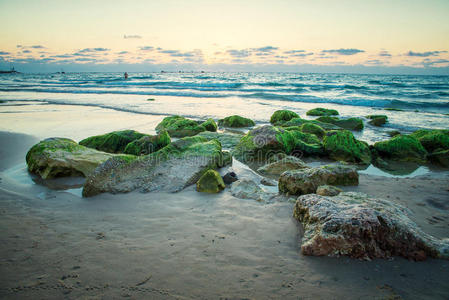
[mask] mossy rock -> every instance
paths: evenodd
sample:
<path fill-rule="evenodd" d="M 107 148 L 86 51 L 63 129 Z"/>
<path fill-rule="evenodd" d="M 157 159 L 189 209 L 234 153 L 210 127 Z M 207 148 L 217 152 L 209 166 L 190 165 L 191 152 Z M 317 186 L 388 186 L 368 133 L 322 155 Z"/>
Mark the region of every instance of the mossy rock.
<path fill-rule="evenodd" d="M 273 124 L 280 124 L 290 120 L 294 118 L 299 118 L 299 115 L 296 113 L 292 111 L 288 110 L 278 110 L 273 113 L 270 119 L 270 123 Z"/>
<path fill-rule="evenodd" d="M 391 111 L 404 111 L 402 109 L 394 108 L 384 108 L 384 110 Z"/>
<path fill-rule="evenodd" d="M 316 135 L 320 139 L 324 137 L 325 133 L 326 133 L 324 129 L 318 125 L 317 125 L 313 123 L 304 123 L 300 128 L 302 132 Z"/>
<path fill-rule="evenodd" d="M 342 129 L 341 127 L 328 123 L 321 122 L 316 120 L 308 120 L 300 118 L 294 118 L 290 120 L 280 125 L 280 126 L 284 127 L 301 126 L 304 124 L 313 124 L 317 125 L 321 127 L 325 130 L 337 130 Z"/>
<path fill-rule="evenodd" d="M 449 168 L 449 150 L 439 150 L 441 151 L 436 151 L 428 155 L 428 159 L 434 164 L 436 164 L 446 168 Z"/>
<path fill-rule="evenodd" d="M 402 134 L 399 132 L 401 131 L 395 130 L 390 130 L 392 131 L 388 131 L 387 133 L 390 137 L 394 137 L 394 136 Z"/>
<path fill-rule="evenodd" d="M 147 155 L 157 151 L 171 143 L 170 135 L 165 131 L 163 131 L 157 135 L 151 136 L 145 136 L 139 139 L 129 143 L 125 148 L 124 153 L 138 156 L 141 155 Z"/>
<path fill-rule="evenodd" d="M 232 115 L 234 116 L 229 116 L 225 118 L 218 121 L 218 125 L 220 126 L 227 127 L 235 128 L 250 127 L 255 126 L 255 122 L 253 120 L 236 115 Z"/>
<path fill-rule="evenodd" d="M 333 109 L 319 108 L 315 108 L 308 111 L 307 111 L 306 115 L 311 116 L 328 116 L 339 115 L 338 111 Z"/>
<path fill-rule="evenodd" d="M 427 152 L 421 144 L 418 139 L 412 136 L 408 135 L 398 135 L 388 140 L 380 142 L 376 142 L 373 147 L 378 153 L 382 157 L 400 161 L 407 161 L 420 163 L 424 163 L 426 159 Z"/>
<path fill-rule="evenodd" d="M 272 156 L 278 153 L 284 153 L 289 154 L 294 150 L 296 145 L 294 136 L 288 131 L 284 129 L 268 125 L 258 127 L 250 131 L 240 139 L 240 141 L 233 151 L 233 156 L 242 161 L 245 162 L 253 161 L 264 162 Z"/>
<path fill-rule="evenodd" d="M 198 192 L 214 193 L 217 193 L 221 191 L 225 188 L 225 185 L 222 178 L 218 172 L 214 170 L 207 170 L 201 177 L 198 181 L 196 185 L 196 188 Z"/>
<path fill-rule="evenodd" d="M 356 118 L 354 117 L 346 119 L 340 119 L 336 117 L 324 116 L 323 116 L 316 119 L 317 120 L 324 123 L 329 123 L 348 130 L 354 130 L 358 131 L 363 130 L 364 126 L 363 121 L 361 118 Z"/>
<path fill-rule="evenodd" d="M 131 161 L 136 158 L 130 155 L 112 154 L 98 151 L 78 144 L 72 140 L 64 138 L 48 138 L 38 143 L 31 148 L 26 155 L 26 161 L 29 171 L 38 175 L 44 179 L 49 179 L 58 177 L 75 176 L 88 176 L 97 166 L 113 157 L 127 161 Z"/>
<path fill-rule="evenodd" d="M 221 144 L 224 149 L 233 149 L 239 142 L 243 135 L 242 134 L 230 133 L 212 132 L 206 131 L 198 134 L 198 136 L 204 137 L 208 140 L 217 139 Z"/>
<path fill-rule="evenodd" d="M 429 152 L 433 152 L 437 150 L 449 150 L 449 130 L 418 130 L 410 135 L 418 139 L 425 149 Z"/>
<path fill-rule="evenodd" d="M 324 154 L 324 150 L 323 146 L 321 142 L 316 135 L 302 132 L 299 127 L 289 127 L 285 129 L 290 132 L 294 140 L 295 145 L 293 151 L 295 155 L 314 156 L 320 156 Z"/>
<path fill-rule="evenodd" d="M 160 133 L 164 130 L 168 132 L 171 137 L 175 137 L 180 138 L 182 137 L 193 136 L 201 132 L 206 131 L 205 127 L 200 125 L 196 121 L 179 116 L 171 116 L 163 119 L 156 127 L 156 132 Z"/>
<path fill-rule="evenodd" d="M 368 145 L 364 142 L 357 140 L 350 131 L 346 130 L 342 130 L 340 131 L 331 131 L 327 133 L 324 139 L 324 147 L 330 158 L 339 161 L 343 161 L 362 164 L 369 164 L 371 161 L 371 153 Z"/>
<path fill-rule="evenodd" d="M 90 148 L 110 153 L 123 153 L 127 145 L 131 142 L 139 139 L 148 135 L 137 132 L 133 130 L 124 130 L 122 131 L 116 131 L 109 133 L 101 135 L 93 136 L 85 139 L 79 142 L 80 145 Z"/>
<path fill-rule="evenodd" d="M 209 118 L 204 122 L 200 125 L 206 129 L 206 131 L 215 132 L 217 131 L 217 125 L 215 121 L 211 118 Z"/>
<path fill-rule="evenodd" d="M 370 115 L 366 116 L 366 117 L 371 120 L 368 123 L 374 126 L 381 126 L 387 123 L 388 119 L 389 118 L 385 115 Z"/>

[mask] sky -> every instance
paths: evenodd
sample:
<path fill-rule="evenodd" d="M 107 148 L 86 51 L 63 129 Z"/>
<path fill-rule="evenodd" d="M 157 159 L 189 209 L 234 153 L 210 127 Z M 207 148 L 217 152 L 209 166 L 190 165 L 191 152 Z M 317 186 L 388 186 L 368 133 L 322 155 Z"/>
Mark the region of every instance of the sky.
<path fill-rule="evenodd" d="M 433 74 L 449 74 L 449 0 L 388 0 L 308 0 L 244 1 L 226 0 L 222 1 L 132 0 L 125 1 L 81 0 L 74 1 L 48 0 L 0 0 L 0 70 L 12 67 L 27 72 L 82 71 L 157 71 L 164 70 L 252 71 L 339 72 Z"/>

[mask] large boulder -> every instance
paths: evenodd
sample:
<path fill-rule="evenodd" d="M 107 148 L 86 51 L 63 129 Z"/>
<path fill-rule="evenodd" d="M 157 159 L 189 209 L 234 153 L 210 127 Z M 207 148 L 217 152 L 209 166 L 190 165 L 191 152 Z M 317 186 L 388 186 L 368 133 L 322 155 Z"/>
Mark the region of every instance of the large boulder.
<path fill-rule="evenodd" d="M 150 135 L 141 137 L 140 139 L 132 141 L 125 147 L 124 152 L 126 154 L 130 154 L 138 156 L 139 155 L 147 155 L 157 151 L 171 143 L 170 135 L 165 131 L 163 131 L 157 135 L 151 136 Z"/>
<path fill-rule="evenodd" d="M 358 174 L 355 168 L 347 166 L 337 165 L 327 165 L 325 166 L 286 171 L 280 175 L 279 182 L 279 191 L 291 195 L 300 195 L 304 194 L 315 193 L 318 187 L 324 185 L 358 185 Z"/>
<path fill-rule="evenodd" d="M 234 116 L 229 116 L 225 118 L 218 121 L 219 126 L 235 128 L 248 127 L 250 127 L 255 126 L 255 122 L 253 120 L 236 115 L 232 115 Z"/>
<path fill-rule="evenodd" d="M 214 193 L 217 193 L 221 191 L 225 188 L 225 184 L 222 178 L 218 172 L 214 170 L 208 170 L 201 176 L 196 185 L 196 188 L 198 192 Z"/>
<path fill-rule="evenodd" d="M 326 131 L 320 126 L 316 124 L 310 122 L 308 123 L 304 123 L 300 128 L 301 131 L 305 133 L 308 133 L 316 135 L 318 138 L 322 139 L 325 135 Z"/>
<path fill-rule="evenodd" d="M 433 152 L 439 150 L 449 150 L 449 130 L 418 130 L 411 134 L 411 136 L 417 138 L 419 141 L 428 152 Z"/>
<path fill-rule="evenodd" d="M 295 149 L 295 140 L 292 134 L 287 130 L 268 125 L 264 126 L 258 127 L 250 131 L 244 136 L 241 139 L 235 148 L 233 152 L 234 157 L 244 162 L 256 161 L 263 162 L 272 156 L 278 153 L 284 153 L 289 154 Z"/>
<path fill-rule="evenodd" d="M 231 193 L 234 197 L 242 199 L 251 199 L 259 201 L 268 201 L 273 198 L 275 194 L 266 191 L 255 182 L 249 179 L 242 179 L 233 183 L 231 187 Z"/>
<path fill-rule="evenodd" d="M 269 163 L 259 168 L 257 171 L 263 174 L 272 175 L 279 175 L 288 170 L 291 170 L 307 168 L 309 167 L 300 159 L 296 157 L 292 156 L 288 156 L 284 158 L 271 163 Z"/>
<path fill-rule="evenodd" d="M 411 259 L 423 259 L 427 256 L 437 258 L 449 259 L 449 239 L 439 240 L 423 232 L 409 217 L 410 213 L 406 208 L 388 201 L 371 197 L 360 193 L 348 192 L 331 197 L 312 194 L 300 196 L 295 204 L 293 216 L 304 226 L 304 236 L 302 240 L 301 250 L 304 255 L 323 256 L 338 256 L 343 255 L 361 259 L 384 258 L 395 256 L 401 256 Z"/>
<path fill-rule="evenodd" d="M 208 170 L 223 166 L 225 164 L 221 144 L 216 140 L 207 141 L 204 137 L 186 137 L 173 142 L 167 146 L 158 151 L 148 155 L 142 156 L 135 160 L 130 162 L 114 159 L 110 159 L 96 168 L 87 178 L 83 190 L 83 196 L 87 197 L 96 195 L 103 192 L 116 193 L 123 193 L 138 190 L 143 192 L 160 191 L 177 192 L 190 185 L 196 183 L 203 174 Z"/>
<path fill-rule="evenodd" d="M 160 133 L 163 131 L 167 131 L 171 137 L 175 137 L 180 138 L 188 136 L 193 136 L 201 132 L 206 131 L 205 127 L 199 124 L 196 121 L 179 116 L 171 116 L 163 119 L 156 127 L 156 132 Z"/>
<path fill-rule="evenodd" d="M 273 113 L 270 119 L 270 123 L 275 125 L 280 124 L 281 124 L 294 118 L 299 118 L 299 115 L 296 113 L 292 111 L 288 110 L 278 110 Z"/>
<path fill-rule="evenodd" d="M 428 159 L 433 163 L 441 166 L 447 168 L 449 168 L 449 150 L 442 150 L 440 151 L 436 151 L 428 155 Z"/>
<path fill-rule="evenodd" d="M 26 158 L 28 169 L 31 173 L 35 173 L 44 179 L 67 176 L 88 176 L 97 166 L 113 157 L 118 157 L 125 160 L 133 160 L 135 156 L 127 155 L 118 155 L 102 152 L 82 146 L 72 140 L 64 138 L 48 138 L 33 146 L 27 153 Z"/>
<path fill-rule="evenodd" d="M 380 126 L 384 125 L 388 121 L 388 117 L 385 115 L 370 115 L 366 116 L 366 117 L 371 120 L 368 123 L 374 126 Z"/>
<path fill-rule="evenodd" d="M 323 145 L 316 135 L 302 132 L 300 127 L 287 127 L 286 130 L 290 132 L 295 141 L 294 152 L 305 156 L 320 156 L 324 154 L 324 150 Z"/>
<path fill-rule="evenodd" d="M 296 126 L 300 127 L 304 124 L 314 124 L 319 126 L 325 130 L 337 130 L 342 129 L 341 127 L 328 123 L 322 122 L 315 120 L 308 120 L 304 119 L 297 117 L 299 118 L 294 118 L 280 125 L 280 126 L 285 127 L 289 127 Z"/>
<path fill-rule="evenodd" d="M 408 161 L 421 163 L 425 162 L 427 153 L 425 149 L 418 140 L 414 137 L 407 135 L 398 135 L 386 141 L 376 142 L 373 146 L 377 153 L 382 157 L 394 160 L 403 161 Z"/>
<path fill-rule="evenodd" d="M 335 160 L 342 161 L 364 164 L 369 164 L 371 161 L 371 153 L 368 145 L 364 142 L 357 140 L 350 131 L 346 130 L 342 130 L 338 131 L 328 131 L 323 141 L 325 150 L 328 153 L 329 157 Z"/>
<path fill-rule="evenodd" d="M 323 116 L 316 119 L 317 120 L 324 123 L 329 123 L 348 130 L 353 130 L 358 131 L 363 130 L 364 126 L 363 121 L 361 118 L 355 118 L 355 117 L 344 119 L 340 119 L 336 117 L 327 116 Z"/>
<path fill-rule="evenodd" d="M 240 141 L 243 135 L 242 134 L 230 133 L 222 133 L 205 131 L 198 134 L 198 136 L 204 137 L 208 140 L 217 139 L 221 144 L 224 150 L 225 149 L 233 149 Z"/>
<path fill-rule="evenodd" d="M 306 115 L 311 116 L 326 116 L 339 115 L 338 111 L 337 110 L 322 108 L 315 108 L 308 111 L 307 111 Z"/>
<path fill-rule="evenodd" d="M 206 122 L 201 123 L 202 128 L 203 127 L 208 131 L 212 132 L 216 132 L 217 130 L 217 125 L 215 121 L 211 118 L 210 118 L 205 121 Z"/>
<path fill-rule="evenodd" d="M 319 186 L 316 191 L 316 194 L 324 196 L 335 196 L 343 192 L 342 189 L 339 188 L 331 185 L 321 185 L 323 186 Z"/>
<path fill-rule="evenodd" d="M 123 153 L 126 147 L 129 143 L 148 135 L 137 132 L 133 130 L 124 130 L 122 131 L 116 131 L 101 135 L 93 136 L 85 139 L 79 142 L 80 145 L 102 151 L 110 153 Z"/>

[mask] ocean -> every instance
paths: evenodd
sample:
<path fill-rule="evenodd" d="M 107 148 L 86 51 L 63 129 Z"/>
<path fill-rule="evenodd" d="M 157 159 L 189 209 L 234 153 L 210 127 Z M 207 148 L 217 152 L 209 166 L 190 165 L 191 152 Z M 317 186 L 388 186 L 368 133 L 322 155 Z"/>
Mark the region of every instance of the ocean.
<path fill-rule="evenodd" d="M 125 79 L 122 73 L 77 73 L 55 74 L 0 74 L 0 100 L 6 101 L 0 105 L 54 104 L 92 106 L 141 114 L 169 115 L 178 114 L 199 119 L 211 117 L 216 119 L 235 114 L 249 117 L 260 123 L 267 123 L 272 113 L 278 109 L 292 109 L 305 118 L 305 112 L 314 107 L 325 107 L 337 109 L 342 117 L 363 116 L 370 114 L 386 114 L 389 118 L 389 122 L 384 128 L 368 128 L 358 136 L 368 141 L 375 141 L 387 137 L 386 131 L 395 129 L 407 132 L 422 128 L 449 128 L 449 76 L 366 75 L 362 74 L 312 74 L 290 73 L 129 73 L 129 78 Z"/>

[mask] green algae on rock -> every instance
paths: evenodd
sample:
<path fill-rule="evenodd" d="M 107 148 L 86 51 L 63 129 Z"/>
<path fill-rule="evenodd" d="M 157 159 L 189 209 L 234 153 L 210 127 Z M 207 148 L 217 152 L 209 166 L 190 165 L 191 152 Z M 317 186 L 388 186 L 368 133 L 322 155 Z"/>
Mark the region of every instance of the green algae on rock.
<path fill-rule="evenodd" d="M 215 121 L 211 118 L 210 118 L 201 124 L 202 128 L 203 126 L 207 131 L 212 132 L 216 132 L 217 130 L 217 125 Z"/>
<path fill-rule="evenodd" d="M 196 190 L 199 192 L 213 193 L 217 193 L 221 191 L 225 188 L 225 185 L 222 178 L 218 172 L 214 170 L 208 170 L 203 174 L 197 182 L 196 186 Z"/>
<path fill-rule="evenodd" d="M 225 149 L 233 149 L 239 142 L 243 135 L 241 134 L 232 133 L 224 132 L 225 133 L 219 132 L 214 132 L 206 131 L 198 134 L 197 136 L 200 136 L 205 138 L 208 140 L 217 139 L 221 144 L 224 150 Z"/>
<path fill-rule="evenodd" d="M 325 130 L 337 130 L 342 129 L 341 127 L 328 123 L 322 122 L 315 120 L 308 120 L 300 118 L 294 118 L 290 120 L 280 125 L 280 126 L 284 127 L 301 126 L 304 124 L 314 124 L 319 126 Z"/>
<path fill-rule="evenodd" d="M 437 150 L 449 150 L 449 130 L 441 130 L 435 129 L 437 130 L 418 130 L 409 135 L 416 138 L 419 140 L 419 141 L 428 152 L 433 152 Z"/>
<path fill-rule="evenodd" d="M 288 170 L 290 170 L 308 168 L 308 166 L 300 159 L 296 157 L 292 156 L 288 156 L 284 158 L 267 164 L 259 168 L 257 171 L 263 174 L 274 175 L 279 175 Z"/>
<path fill-rule="evenodd" d="M 219 126 L 235 128 L 248 127 L 250 127 L 255 126 L 255 122 L 253 120 L 236 115 L 232 115 L 234 116 L 229 116 L 225 118 L 218 121 Z"/>
<path fill-rule="evenodd" d="M 152 136 L 148 135 L 136 140 L 129 143 L 124 150 L 124 154 L 130 154 L 138 156 L 139 155 L 147 155 L 157 151 L 171 143 L 171 140 L 169 135 L 166 131 L 162 131 L 157 135 Z"/>
<path fill-rule="evenodd" d="M 347 166 L 337 165 L 327 165 L 319 167 L 292 170 L 282 173 L 279 179 L 279 192 L 291 195 L 302 195 L 304 194 L 315 193 L 318 187 L 324 185 L 358 185 L 358 174 L 355 168 Z"/>
<path fill-rule="evenodd" d="M 424 163 L 426 159 L 427 152 L 420 142 L 415 137 L 408 135 L 398 135 L 386 141 L 376 142 L 373 147 L 381 157 L 387 158 L 400 161 L 407 161 L 420 163 Z"/>
<path fill-rule="evenodd" d="M 325 150 L 328 153 L 329 157 L 335 160 L 342 161 L 357 163 L 362 164 L 369 164 L 371 161 L 371 153 L 368 145 L 364 142 L 357 140 L 350 131 L 346 130 L 341 130 L 339 131 L 331 131 L 327 133 L 323 141 Z"/>
<path fill-rule="evenodd" d="M 428 155 L 428 159 L 433 163 L 441 166 L 447 168 L 449 168 L 449 150 L 441 150 L 439 151 L 435 151 Z"/>
<path fill-rule="evenodd" d="M 338 111 L 333 109 L 329 109 L 318 107 L 320 108 L 315 108 L 308 111 L 307 111 L 306 115 L 311 116 L 326 116 L 339 115 Z"/>
<path fill-rule="evenodd" d="M 171 143 L 158 151 L 145 156 L 140 156 L 135 160 L 130 162 L 126 162 L 112 158 L 108 160 L 99 166 L 87 177 L 83 190 L 83 197 L 89 197 L 105 192 L 114 193 L 123 193 L 138 190 L 144 192 L 158 191 L 177 192 L 190 185 L 196 183 L 199 179 L 207 170 L 217 168 L 224 163 L 224 159 L 221 144 L 216 139 L 209 141 L 204 137 L 194 136 L 192 137 L 185 137 Z"/>
<path fill-rule="evenodd" d="M 323 116 L 318 118 L 315 120 L 325 123 L 329 123 L 348 130 L 353 130 L 358 131 L 363 130 L 364 126 L 363 121 L 361 118 L 351 117 L 353 118 L 344 119 L 340 119 L 336 117 L 327 116 Z"/>
<path fill-rule="evenodd" d="M 98 151 L 78 144 L 72 140 L 64 138 L 48 138 L 33 146 L 27 153 L 26 158 L 28 169 L 31 173 L 35 173 L 44 179 L 48 179 L 66 176 L 88 176 L 96 167 L 110 158 L 115 157 L 120 157 L 125 160 L 133 161 L 136 157 L 129 155 L 117 155 Z"/>
<path fill-rule="evenodd" d="M 294 118 L 299 118 L 299 115 L 296 113 L 292 111 L 288 110 L 278 110 L 273 113 L 270 119 L 270 123 L 274 125 L 276 125 L 281 124 Z"/>
<path fill-rule="evenodd" d="M 365 117 L 371 120 L 368 123 L 374 126 L 380 126 L 386 124 L 388 120 L 388 117 L 385 115 L 369 115 Z"/>
<path fill-rule="evenodd" d="M 301 131 L 305 133 L 308 133 L 316 135 L 319 139 L 323 138 L 326 132 L 325 131 L 322 127 L 316 124 L 312 123 L 304 123 L 300 128 Z"/>
<path fill-rule="evenodd" d="M 316 135 L 302 132 L 299 127 L 289 127 L 285 129 L 291 134 L 294 139 L 295 145 L 293 150 L 297 155 L 302 154 L 300 155 L 313 156 L 319 156 L 324 154 L 324 150 L 323 145 Z"/>
<path fill-rule="evenodd" d="M 323 256 L 347 256 L 361 259 L 388 258 L 394 256 L 402 256 L 410 259 L 421 260 L 428 257 L 449 259 L 449 239 L 440 240 L 423 232 L 408 216 L 412 213 L 402 206 L 386 200 L 374 198 L 364 194 L 352 192 L 345 192 L 333 197 L 329 197 L 312 194 L 300 196 L 295 204 L 293 215 L 304 226 L 304 235 L 302 239 L 301 251 L 304 255 Z"/>
<path fill-rule="evenodd" d="M 102 151 L 110 153 L 123 153 L 127 145 L 131 142 L 139 139 L 146 135 L 133 130 L 125 130 L 121 131 L 116 131 L 101 135 L 89 137 L 79 142 L 80 145 Z"/>
<path fill-rule="evenodd" d="M 160 133 L 164 130 L 168 132 L 171 137 L 175 137 L 180 138 L 189 136 L 193 136 L 201 132 L 206 131 L 205 127 L 200 125 L 196 121 L 179 116 L 171 116 L 163 119 L 156 127 L 156 132 Z"/>

